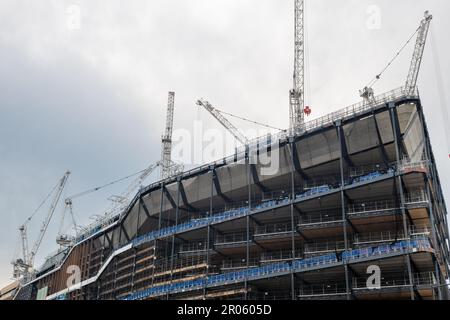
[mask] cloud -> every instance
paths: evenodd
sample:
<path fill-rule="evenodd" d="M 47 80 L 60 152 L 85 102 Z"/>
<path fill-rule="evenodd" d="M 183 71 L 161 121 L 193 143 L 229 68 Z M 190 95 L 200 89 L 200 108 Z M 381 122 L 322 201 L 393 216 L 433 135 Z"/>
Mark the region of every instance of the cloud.
<path fill-rule="evenodd" d="M 195 106 L 196 99 L 203 97 L 227 111 L 280 127 L 288 126 L 288 91 L 292 84 L 292 67 L 293 5 L 292 1 L 258 0 L 237 1 L 223 0 L 108 1 L 82 0 L 48 0 L 39 2 L 28 0 L 2 0 L 0 4 L 0 212 L 2 219 L 0 238 L 0 284 L 9 278 L 11 251 L 17 238 L 16 228 L 29 215 L 68 167 L 73 171 L 67 193 L 72 194 L 142 169 L 159 158 L 160 148 L 159 139 L 164 127 L 167 91 L 176 90 L 175 127 L 190 129 L 195 118 L 206 120 L 209 126 L 217 127 L 216 123 Z M 449 4 L 447 0 L 387 1 L 347 0 L 343 2 L 316 0 L 307 2 L 308 52 L 307 95 L 315 117 L 359 101 L 358 92 L 381 69 L 417 26 L 425 8 L 430 9 L 435 16 L 433 26 L 439 46 L 445 85 L 449 83 L 450 63 L 442 58 L 450 55 L 450 47 L 447 42 Z M 449 195 L 450 186 L 443 177 L 450 176 L 447 151 L 443 146 L 444 123 L 435 106 L 439 103 L 431 54 L 427 50 L 420 80 L 422 97 L 444 189 Z M 81 222 L 89 222 L 89 216 L 105 207 L 107 195 L 121 190 L 122 185 L 78 201 L 74 207 Z M 399 86 L 404 82 L 412 49 L 410 47 L 375 89 L 380 93 Z M 368 6 L 374 4 L 381 8 L 381 30 L 367 30 L 366 23 Z M 72 14 L 66 10 L 74 4 L 80 9 L 80 28 L 73 30 L 67 26 Z M 54 249 L 55 222 L 41 248 L 42 256 Z M 37 220 L 30 230 L 30 239 L 35 238 L 39 225 Z"/>

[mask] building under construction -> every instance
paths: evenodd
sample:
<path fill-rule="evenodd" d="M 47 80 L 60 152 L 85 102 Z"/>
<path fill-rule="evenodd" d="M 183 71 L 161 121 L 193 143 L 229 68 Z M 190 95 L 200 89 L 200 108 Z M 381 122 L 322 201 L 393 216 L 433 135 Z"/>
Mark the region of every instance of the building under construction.
<path fill-rule="evenodd" d="M 17 290 L 15 299 L 81 300 L 224 299 L 449 299 L 449 260 L 447 212 L 421 101 L 416 87 L 417 77 L 430 19 L 427 15 L 418 31 L 418 40 L 406 86 L 376 97 L 369 86 L 362 91 L 364 101 L 312 121 L 304 122 L 303 80 L 303 47 L 296 47 L 296 70 L 291 98 L 291 130 L 249 141 L 231 156 L 189 171 L 167 171 L 160 181 L 140 189 L 126 208 L 112 218 L 76 238 L 70 246 L 48 259 L 40 269 Z M 296 0 L 296 36 L 301 36 L 303 1 Z M 171 129 L 163 138 L 164 149 L 170 150 Z M 303 41 L 296 41 L 296 46 L 301 46 Z"/>
<path fill-rule="evenodd" d="M 227 158 L 152 184 L 139 192 L 124 213 L 109 225 L 78 241 L 74 246 L 48 261 L 32 281 L 21 288 L 15 299 L 210 299 L 314 299 L 318 298 L 361 299 L 448 299 L 448 232 L 446 209 L 420 100 L 417 94 L 405 94 L 403 89 L 375 98 L 375 104 L 362 103 L 306 123 L 301 133 L 265 137 L 250 143 L 246 149 Z M 257 160 L 268 153 L 279 160 L 279 172 L 266 176 L 261 174 L 264 166 Z M 368 266 L 379 266 L 382 280 L 377 288 L 367 288 Z M 81 268 L 81 282 L 68 286 L 69 268 L 74 265 Z"/>

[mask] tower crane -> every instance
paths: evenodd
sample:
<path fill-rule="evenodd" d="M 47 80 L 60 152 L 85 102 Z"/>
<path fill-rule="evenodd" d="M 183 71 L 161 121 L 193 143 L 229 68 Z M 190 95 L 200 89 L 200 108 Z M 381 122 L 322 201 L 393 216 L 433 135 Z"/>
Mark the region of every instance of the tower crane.
<path fill-rule="evenodd" d="M 405 93 L 409 94 L 413 94 L 416 88 L 418 77 L 422 61 L 430 24 L 433 17 L 427 10 L 424 15 L 424 18 L 421 22 L 418 31 L 418 33 L 412 59 L 405 86 Z"/>
<path fill-rule="evenodd" d="M 208 101 L 203 99 L 199 99 L 196 105 L 204 107 L 213 117 L 219 121 L 219 123 L 233 135 L 237 141 L 244 145 L 248 144 L 249 141 L 247 137 L 243 134 L 231 123 L 222 115 L 220 111 L 212 106 Z"/>
<path fill-rule="evenodd" d="M 67 182 L 70 172 L 68 170 L 58 182 L 57 186 L 53 190 L 51 194 L 55 193 L 48 212 L 41 226 L 39 234 L 30 251 L 28 251 L 28 244 L 27 227 L 34 215 L 30 216 L 24 224 L 19 227 L 22 247 L 22 258 L 17 259 L 12 262 L 14 269 L 13 277 L 18 279 L 22 276 L 26 279 L 33 270 L 34 262 L 35 257 L 39 249 L 50 222 L 52 218 L 59 200 Z"/>
<path fill-rule="evenodd" d="M 373 86 L 380 80 L 382 76 L 390 67 L 393 63 L 412 40 L 417 33 L 417 36 L 414 51 L 405 85 L 403 89 L 405 94 L 414 94 L 417 84 L 418 77 L 422 61 L 430 24 L 433 17 L 428 11 L 425 11 L 424 16 L 415 32 L 402 47 L 382 71 L 376 75 L 374 79 L 360 91 L 360 95 L 368 105 L 373 104 L 375 101 Z"/>
<path fill-rule="evenodd" d="M 172 146 L 173 120 L 174 116 L 175 92 L 169 92 L 168 101 L 165 132 L 162 136 L 161 165 L 161 179 L 165 179 L 169 177 L 182 171 L 183 170 L 183 166 L 174 162 L 171 160 Z"/>
<path fill-rule="evenodd" d="M 293 133 L 301 132 L 303 127 L 305 114 L 310 116 L 311 110 L 309 107 L 305 107 L 305 95 L 304 91 L 305 83 L 305 45 L 304 14 L 304 0 L 294 0 L 294 21 L 295 25 L 294 30 L 294 60 L 293 87 L 289 93 L 290 109 L 289 107 L 290 117 L 290 131 Z M 197 105 L 202 106 L 216 118 L 238 141 L 244 145 L 248 143 L 248 139 L 222 115 L 222 112 L 214 108 L 208 101 L 202 100 L 198 100 Z M 267 127 L 272 128 L 274 127 L 262 124 Z M 248 121 L 250 120 L 240 118 L 243 120 Z M 259 124 L 254 121 L 250 121 L 254 123 Z"/>
<path fill-rule="evenodd" d="M 129 204 L 131 200 L 130 198 L 141 185 L 144 181 L 157 167 L 161 166 L 161 161 L 152 164 L 145 169 L 133 174 L 97 187 L 79 193 L 65 199 L 65 207 L 58 235 L 56 241 L 60 246 L 69 246 L 73 244 L 74 239 L 81 234 L 90 230 L 106 221 L 110 218 L 124 211 Z M 75 222 L 72 210 L 73 200 L 80 197 L 96 192 L 110 186 L 118 183 L 135 176 L 138 175 L 138 177 L 130 183 L 126 189 L 119 195 L 115 195 L 109 198 L 112 200 L 111 205 L 104 211 L 102 215 L 98 215 L 99 217 L 94 223 L 84 228 L 79 228 Z M 75 238 L 66 234 L 62 234 L 62 227 L 64 219 L 64 215 L 68 210 L 71 215 L 73 224 L 76 231 Z"/>
<path fill-rule="evenodd" d="M 169 92 L 166 120 L 166 125 L 164 134 L 162 135 L 161 160 L 148 166 L 146 169 L 134 174 L 109 183 L 77 194 L 70 197 L 65 200 L 65 208 L 60 226 L 60 230 L 56 241 L 61 246 L 70 246 L 73 242 L 73 237 L 62 234 L 62 228 L 66 211 L 70 212 L 75 229 L 77 229 L 72 210 L 73 199 L 95 192 L 134 176 L 139 175 L 136 179 L 130 183 L 126 189 L 119 195 L 114 195 L 109 198 L 112 202 L 102 215 L 98 215 L 98 219 L 94 223 L 87 227 L 80 230 L 80 233 L 86 232 L 108 220 L 112 217 L 123 212 L 129 204 L 131 200 L 130 198 L 142 184 L 146 178 L 152 174 L 156 168 L 161 167 L 161 179 L 165 179 L 182 171 L 184 167 L 171 160 L 174 108 L 175 96 L 175 92 Z"/>
<path fill-rule="evenodd" d="M 175 96 L 175 92 L 169 92 L 166 119 L 166 125 L 165 132 L 162 136 L 162 141 L 161 160 L 162 164 L 161 171 L 161 177 L 162 179 L 166 178 L 170 175 L 171 159 L 172 142 L 173 124 L 174 108 Z"/>
<path fill-rule="evenodd" d="M 304 42 L 305 38 L 304 27 L 304 0 L 295 0 L 295 12 L 294 53 L 293 89 L 290 90 L 290 130 L 296 132 L 301 131 L 304 123 L 304 95 L 305 55 L 305 47 Z"/>

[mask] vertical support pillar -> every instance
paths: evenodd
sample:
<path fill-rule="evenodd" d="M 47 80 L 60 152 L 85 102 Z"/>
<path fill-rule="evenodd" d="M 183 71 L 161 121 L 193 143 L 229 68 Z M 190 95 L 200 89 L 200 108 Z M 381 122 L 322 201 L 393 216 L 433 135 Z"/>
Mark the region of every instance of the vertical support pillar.
<path fill-rule="evenodd" d="M 103 237 L 103 241 L 100 255 L 100 266 L 102 266 L 103 264 L 104 255 L 105 247 L 107 240 L 107 233 L 105 233 Z M 96 300 L 100 300 L 101 282 L 101 277 L 100 276 L 98 280 L 96 283 L 97 291 Z M 98 267 L 100 268 L 102 267 Z"/>
<path fill-rule="evenodd" d="M 211 230 L 211 224 L 212 223 L 208 222 L 207 228 L 206 247 L 205 245 L 206 255 L 206 264 L 205 279 L 207 280 L 209 276 L 210 268 L 210 260 Z M 210 194 L 210 199 L 208 217 L 212 216 L 213 208 L 214 184 L 215 174 L 214 166 L 209 167 L 211 175 Z M 207 286 L 206 281 L 203 290 L 203 300 L 206 300 L 207 290 Z"/>
<path fill-rule="evenodd" d="M 291 252 L 292 258 L 291 263 L 293 264 L 296 257 L 295 236 L 295 231 L 296 229 L 294 215 L 295 188 L 295 180 L 294 171 L 295 173 L 294 156 L 295 149 L 294 146 L 295 140 L 294 136 L 289 138 L 289 143 L 291 151 L 291 201 L 290 205 L 291 225 Z M 295 274 L 293 270 L 291 270 L 291 299 L 296 301 L 295 284 Z"/>
<path fill-rule="evenodd" d="M 447 257 L 448 252 L 445 241 L 446 235 L 439 237 L 440 233 L 437 228 L 442 222 L 442 217 L 445 226 L 447 226 L 446 213 L 444 201 L 439 186 L 437 172 L 433 157 L 428 131 L 422 106 L 419 101 L 416 106 L 419 117 L 422 127 L 422 133 L 424 141 L 424 151 L 426 159 L 427 167 L 426 193 L 429 201 L 430 218 L 434 245 L 434 249 L 440 253 L 447 272 L 449 271 L 447 262 L 448 256 Z M 440 285 L 443 279 L 445 283 L 445 276 L 443 275 L 439 266 L 439 262 L 435 256 L 434 258 L 436 278 L 438 280 L 439 290 L 438 296 L 439 300 L 443 299 L 442 287 Z M 430 189 L 430 182 L 434 190 L 435 199 L 434 203 L 436 207 L 433 206 L 433 194 Z"/>
<path fill-rule="evenodd" d="M 433 206 L 433 200 L 430 188 L 428 179 L 427 178 L 425 182 L 426 186 L 426 192 L 428 200 L 428 208 L 430 217 L 430 221 L 432 230 L 432 241 L 434 245 L 432 246 L 434 247 L 436 251 L 440 251 L 439 241 L 437 237 L 435 226 L 435 222 Z M 440 271 L 438 262 L 435 256 L 433 256 L 433 262 L 435 266 L 435 276 L 437 280 L 438 292 L 438 299 L 442 301 L 441 280 Z"/>
<path fill-rule="evenodd" d="M 175 232 L 172 236 L 171 249 L 171 262 L 170 269 L 171 267 L 170 276 L 170 284 L 172 284 L 173 280 L 173 273 L 175 254 Z M 181 178 L 177 177 L 177 196 L 175 214 L 175 227 L 179 226 L 178 225 L 179 211 L 180 189 Z M 169 300 L 169 292 L 167 295 L 167 300 Z"/>
<path fill-rule="evenodd" d="M 134 292 L 135 276 L 136 270 L 136 266 L 137 248 L 133 248 L 133 255 L 134 253 L 133 260 L 133 267 L 131 277 L 131 285 L 130 292 L 132 293 Z M 139 237 L 139 227 L 141 211 L 142 204 L 141 201 L 143 201 L 141 196 L 139 196 L 139 198 L 137 202 L 138 204 L 138 212 L 136 230 L 136 238 Z"/>
<path fill-rule="evenodd" d="M 344 142 L 341 132 L 342 126 L 342 122 L 343 121 L 339 120 L 335 122 L 335 126 L 337 130 L 338 138 L 339 142 L 340 158 L 340 188 L 341 208 L 343 228 L 344 246 L 346 253 L 348 250 L 348 243 L 347 226 L 348 222 L 347 219 L 346 206 L 344 186 L 345 186 L 344 169 L 344 146 L 342 145 Z M 351 301 L 352 290 L 349 273 L 348 262 L 343 260 L 346 288 L 346 299 Z"/>
<path fill-rule="evenodd" d="M 132 270 L 131 279 L 130 293 L 133 293 L 134 291 L 135 278 L 136 266 L 137 248 L 133 248 L 133 266 Z"/>
<path fill-rule="evenodd" d="M 249 211 L 246 216 L 246 268 L 248 271 L 250 264 L 249 265 L 250 253 L 249 246 L 250 236 L 250 219 L 249 212 L 250 212 L 252 208 L 251 199 L 251 177 L 250 160 L 251 162 L 250 156 L 250 152 L 249 147 L 250 146 L 246 145 L 246 154 L 245 161 L 246 173 L 248 189 L 248 205 Z M 246 301 L 248 298 L 248 278 L 246 275 L 245 280 L 245 295 L 244 297 Z"/>
<path fill-rule="evenodd" d="M 160 209 L 158 219 L 158 231 L 160 231 L 162 226 L 162 215 L 164 200 L 164 190 L 165 186 L 163 181 L 160 186 L 161 191 L 160 198 Z M 152 287 L 154 286 L 155 274 L 157 263 L 157 241 L 158 241 L 155 237 L 154 244 L 154 261 L 152 273 Z"/>
<path fill-rule="evenodd" d="M 112 293 L 109 294 L 113 300 L 115 297 L 116 291 L 117 277 L 118 261 L 118 257 L 115 258 L 114 270 L 114 274 L 113 289 Z"/>
<path fill-rule="evenodd" d="M 396 113 L 396 108 L 395 104 L 391 102 L 388 106 L 393 134 L 396 153 L 396 159 L 397 163 L 396 168 L 396 176 L 397 180 L 398 192 L 400 196 L 400 204 L 403 221 L 403 227 L 404 235 L 408 243 L 408 248 L 410 245 L 410 234 L 407 222 L 405 203 L 405 199 L 402 180 L 402 176 L 400 171 L 399 166 L 401 162 L 400 147 L 399 146 L 401 137 L 397 136 L 399 131 L 397 118 Z M 406 258 L 406 262 L 408 271 L 409 281 L 411 300 L 415 300 L 414 285 L 414 281 L 412 273 L 411 260 L 409 249 Z"/>
<path fill-rule="evenodd" d="M 164 182 L 162 182 L 160 188 L 161 188 L 160 201 L 160 210 L 158 218 L 158 230 L 160 230 L 162 226 L 162 215 L 164 199 L 164 189 L 165 187 Z"/>

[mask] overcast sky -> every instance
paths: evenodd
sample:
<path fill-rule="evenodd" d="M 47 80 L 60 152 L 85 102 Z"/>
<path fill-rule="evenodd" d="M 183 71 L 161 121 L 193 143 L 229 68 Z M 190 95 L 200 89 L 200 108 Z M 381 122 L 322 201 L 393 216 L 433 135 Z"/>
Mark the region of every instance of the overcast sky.
<path fill-rule="evenodd" d="M 160 137 L 164 128 L 167 94 L 170 89 L 176 91 L 175 127 L 190 130 L 196 120 L 204 121 L 208 127 L 219 127 L 206 113 L 195 106 L 195 100 L 203 96 L 226 111 L 282 128 L 288 127 L 288 91 L 292 85 L 293 45 L 293 0 L 142 0 L 124 1 L 70 0 L 0 0 L 0 286 L 9 283 L 12 269 L 10 264 L 18 241 L 18 228 L 39 204 L 68 168 L 72 173 L 64 197 L 143 169 L 160 158 Z M 307 102 L 312 108 L 314 118 L 359 101 L 358 91 L 379 72 L 416 29 L 425 9 L 433 12 L 432 33 L 425 54 L 419 85 L 445 195 L 448 203 L 450 187 L 448 116 L 441 108 L 443 101 L 450 101 L 448 88 L 450 84 L 450 45 L 448 41 L 450 5 L 449 0 L 342 0 L 308 0 L 306 5 L 308 46 Z M 90 223 L 89 217 L 108 206 L 107 197 L 127 185 L 118 186 L 74 201 L 74 212 L 79 223 Z M 378 93 L 400 87 L 405 81 L 413 48 L 411 44 L 375 88 Z M 56 249 L 55 239 L 62 210 L 59 206 L 38 256 L 38 265 L 47 254 Z M 30 243 L 34 241 L 48 205 L 31 222 L 29 233 Z"/>

